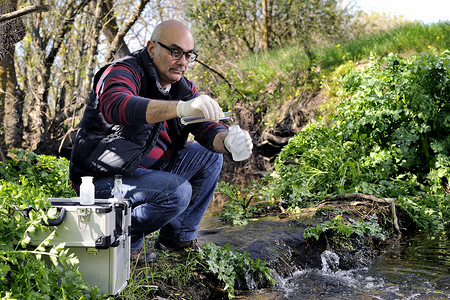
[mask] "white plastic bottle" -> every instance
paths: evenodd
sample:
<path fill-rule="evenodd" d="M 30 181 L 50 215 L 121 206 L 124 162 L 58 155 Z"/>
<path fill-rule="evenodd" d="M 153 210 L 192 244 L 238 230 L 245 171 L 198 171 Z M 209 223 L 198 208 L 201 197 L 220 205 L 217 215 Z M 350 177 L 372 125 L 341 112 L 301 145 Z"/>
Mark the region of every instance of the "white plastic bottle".
<path fill-rule="evenodd" d="M 80 186 L 80 204 L 83 205 L 93 205 L 95 201 L 95 187 L 93 183 L 93 177 L 91 176 L 85 176 L 81 178 L 82 182 Z"/>
<path fill-rule="evenodd" d="M 232 143 L 237 146 L 233 149 L 232 154 L 232 156 L 234 161 L 241 161 L 246 159 L 250 156 L 250 152 L 248 150 L 246 143 L 246 139 L 244 131 L 241 130 L 239 125 L 234 125 L 229 127 L 229 132 L 230 136 L 233 136 L 233 140 Z"/>

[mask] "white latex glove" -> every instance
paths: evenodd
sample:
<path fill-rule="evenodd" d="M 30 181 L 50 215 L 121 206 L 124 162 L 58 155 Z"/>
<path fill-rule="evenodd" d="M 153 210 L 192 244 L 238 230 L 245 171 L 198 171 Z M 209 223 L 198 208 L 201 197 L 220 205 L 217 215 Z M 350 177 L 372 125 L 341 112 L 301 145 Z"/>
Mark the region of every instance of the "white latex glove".
<path fill-rule="evenodd" d="M 228 135 L 224 138 L 224 145 L 229 152 L 231 152 L 234 161 L 241 161 L 247 159 L 250 155 L 252 151 L 253 145 L 251 138 L 248 132 L 243 130 L 238 125 L 234 125 L 229 127 L 229 131 Z"/>
<path fill-rule="evenodd" d="M 204 117 L 206 120 L 211 121 L 218 122 L 220 118 L 224 117 L 224 114 L 218 103 L 210 97 L 206 95 L 201 95 L 189 101 L 179 101 L 177 107 L 177 115 L 180 117 Z"/>

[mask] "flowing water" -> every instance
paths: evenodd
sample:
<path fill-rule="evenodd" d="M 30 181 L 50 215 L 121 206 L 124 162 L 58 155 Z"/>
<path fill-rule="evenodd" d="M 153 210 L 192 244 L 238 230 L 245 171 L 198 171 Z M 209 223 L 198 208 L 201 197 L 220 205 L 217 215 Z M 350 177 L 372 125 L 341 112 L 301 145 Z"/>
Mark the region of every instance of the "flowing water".
<path fill-rule="evenodd" d="M 351 270 L 340 270 L 336 267 L 339 259 L 336 254 L 330 251 L 325 251 L 322 255 L 322 269 L 308 269 L 300 271 L 290 278 L 285 279 L 284 283 L 278 287 L 278 294 L 271 299 L 450 299 L 450 243 L 448 237 L 442 236 L 438 238 L 432 238 L 422 234 L 414 237 L 405 244 L 396 245 L 384 250 L 384 253 L 375 259 L 369 267 Z"/>
<path fill-rule="evenodd" d="M 284 278 L 275 274 L 278 283 L 273 289 L 255 291 L 240 298 L 252 300 L 261 299 L 265 300 L 274 299 L 450 299 L 450 241 L 449 236 L 432 237 L 424 234 L 420 234 L 403 242 L 387 247 L 369 266 L 351 270 L 342 270 L 338 269 L 339 257 L 331 251 L 326 250 L 321 255 L 321 268 L 306 268 L 295 271 L 292 276 Z M 291 235 L 294 230 L 291 223 L 286 222 L 282 223 L 275 222 L 271 225 L 266 221 L 261 221 L 239 228 L 230 228 L 218 230 L 213 234 L 207 234 L 200 238 L 220 244 L 224 241 L 229 242 L 233 248 L 233 243 L 242 245 L 246 240 L 248 244 L 254 244 L 258 240 L 263 241 L 268 238 L 280 237 L 284 234 Z M 219 223 L 211 223 L 211 219 L 204 222 L 202 226 L 210 228 L 217 227 Z"/>

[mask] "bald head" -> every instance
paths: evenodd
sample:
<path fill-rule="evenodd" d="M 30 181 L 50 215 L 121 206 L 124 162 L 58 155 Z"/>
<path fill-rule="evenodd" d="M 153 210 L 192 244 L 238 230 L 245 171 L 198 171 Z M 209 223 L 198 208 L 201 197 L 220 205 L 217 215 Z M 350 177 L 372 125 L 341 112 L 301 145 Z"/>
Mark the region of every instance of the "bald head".
<path fill-rule="evenodd" d="M 191 33 L 184 23 L 176 20 L 167 20 L 157 25 L 152 33 L 151 40 L 155 41 L 156 40 L 161 41 L 166 38 L 178 38 L 183 36 L 186 38 L 190 38 L 193 42 L 193 38 Z"/>

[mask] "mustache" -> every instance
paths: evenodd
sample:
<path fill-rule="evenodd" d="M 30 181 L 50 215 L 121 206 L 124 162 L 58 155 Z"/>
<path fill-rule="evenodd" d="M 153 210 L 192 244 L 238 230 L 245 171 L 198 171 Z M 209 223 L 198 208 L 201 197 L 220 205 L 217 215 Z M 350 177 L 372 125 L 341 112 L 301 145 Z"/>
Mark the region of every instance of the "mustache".
<path fill-rule="evenodd" d="M 185 72 L 186 68 L 182 67 L 177 67 L 179 68 L 173 67 L 172 66 L 171 70 Z"/>

